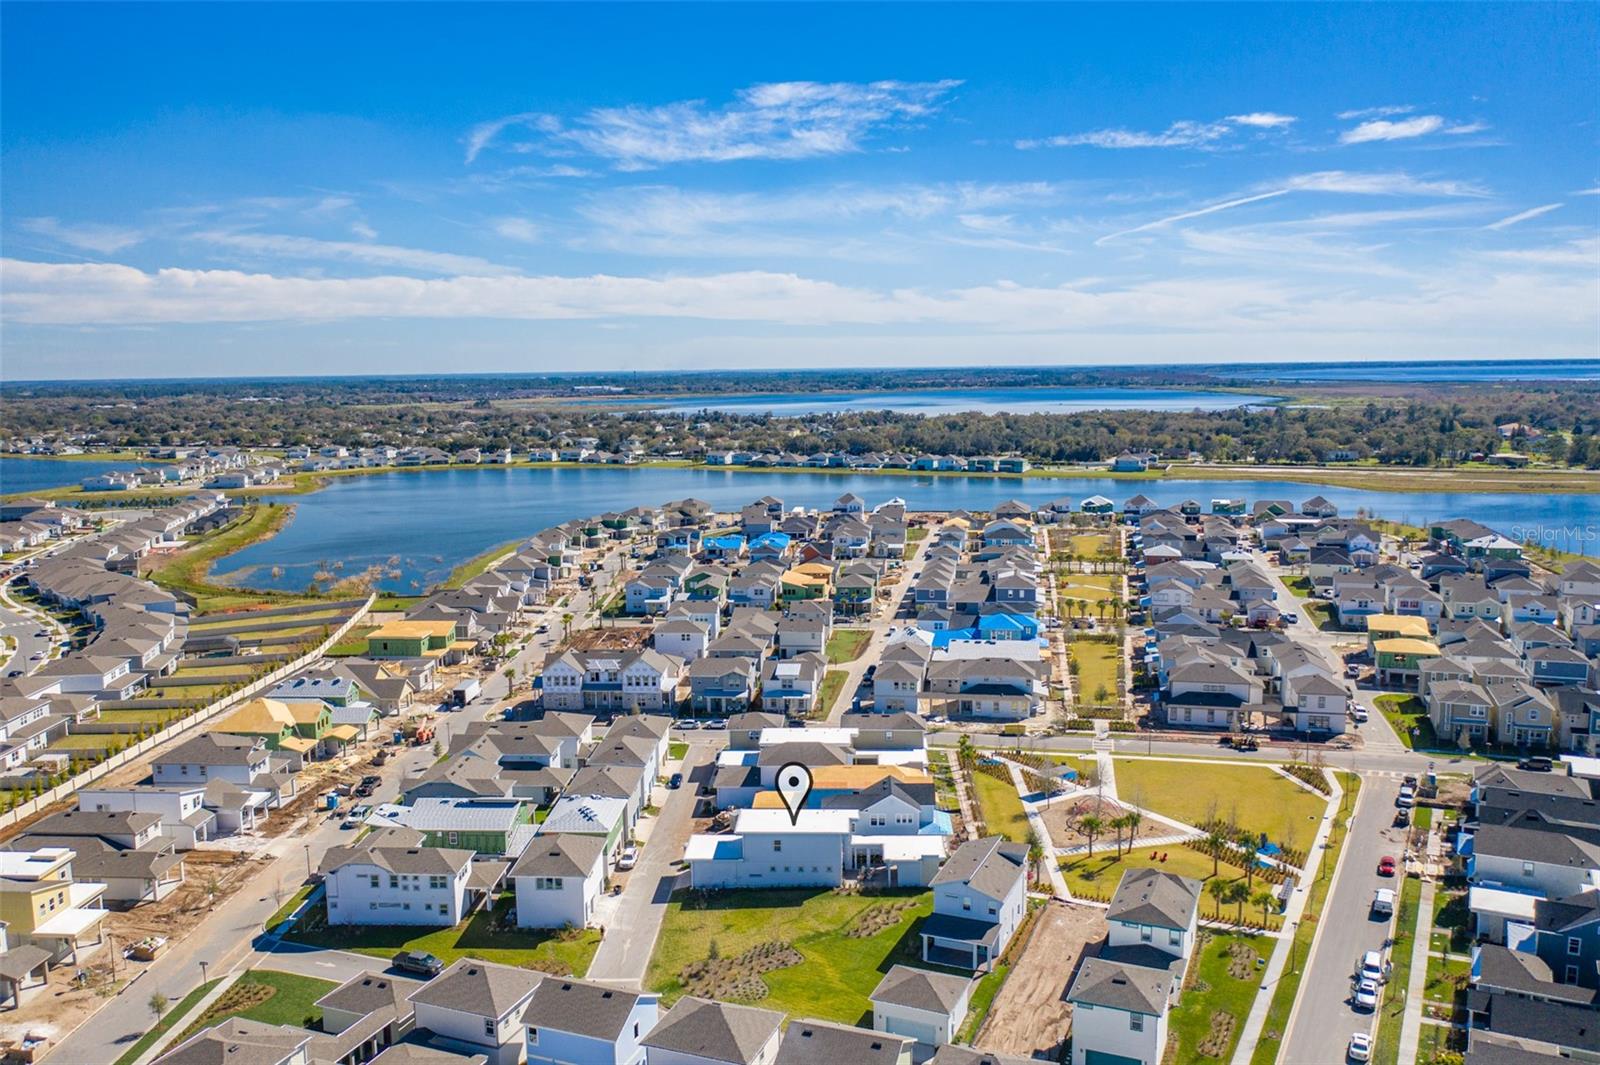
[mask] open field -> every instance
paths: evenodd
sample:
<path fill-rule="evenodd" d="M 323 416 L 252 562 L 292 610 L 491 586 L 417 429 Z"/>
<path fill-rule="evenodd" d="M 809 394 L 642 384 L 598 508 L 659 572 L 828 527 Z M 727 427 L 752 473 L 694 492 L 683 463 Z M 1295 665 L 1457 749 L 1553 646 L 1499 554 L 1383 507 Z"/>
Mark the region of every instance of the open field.
<path fill-rule="evenodd" d="M 1119 645 L 1100 640 L 1074 639 L 1067 644 L 1069 661 L 1077 666 L 1075 690 L 1077 705 L 1083 706 L 1113 703 L 1117 697 L 1121 661 Z"/>
<path fill-rule="evenodd" d="M 718 892 L 703 903 L 680 891 L 669 905 L 643 986 L 662 994 L 665 1006 L 688 992 L 683 978 L 684 968 L 713 956 L 730 961 L 763 944 L 783 942 L 792 946 L 803 959 L 796 965 L 774 969 L 754 978 L 768 988 L 766 996 L 748 1000 L 761 1007 L 850 1024 L 872 1020 L 868 996 L 893 963 L 918 964 L 920 941 L 914 930 L 932 910 L 931 892 L 901 891 L 867 895 L 801 889 L 797 890 L 749 890 Z"/>
<path fill-rule="evenodd" d="M 843 690 L 845 682 L 848 678 L 848 672 L 842 669 L 827 669 L 819 695 L 817 716 L 825 716 L 831 712 L 838 700 Z"/>
<path fill-rule="evenodd" d="M 1269 769 L 1254 766 L 1179 762 L 1119 757 L 1114 761 L 1120 799 L 1194 826 L 1217 817 L 1288 847 L 1304 848 L 1309 845 L 1326 805 L 1324 800 Z"/>
<path fill-rule="evenodd" d="M 834 630 L 827 642 L 826 649 L 827 659 L 830 665 L 840 665 L 854 660 L 860 657 L 871 638 L 871 631 L 864 629 L 841 629 Z"/>
<path fill-rule="evenodd" d="M 596 929 L 584 929 L 565 934 L 557 930 L 524 930 L 511 927 L 497 928 L 498 919 L 509 915 L 515 900 L 505 895 L 496 904 L 494 915 L 481 911 L 453 928 L 431 930 L 410 926 L 328 926 L 323 903 L 312 906 L 286 939 L 331 949 L 346 950 L 386 959 L 404 949 L 430 952 L 448 964 L 461 956 L 566 975 L 582 975 L 588 967 L 599 944 L 601 933 Z"/>
<path fill-rule="evenodd" d="M 1058 582 L 1058 593 L 1063 598 L 1083 601 L 1092 604 L 1117 598 L 1121 587 L 1122 576 L 1115 574 L 1095 574 L 1071 573 L 1061 575 Z M 1090 615 L 1097 613 L 1091 608 Z"/>

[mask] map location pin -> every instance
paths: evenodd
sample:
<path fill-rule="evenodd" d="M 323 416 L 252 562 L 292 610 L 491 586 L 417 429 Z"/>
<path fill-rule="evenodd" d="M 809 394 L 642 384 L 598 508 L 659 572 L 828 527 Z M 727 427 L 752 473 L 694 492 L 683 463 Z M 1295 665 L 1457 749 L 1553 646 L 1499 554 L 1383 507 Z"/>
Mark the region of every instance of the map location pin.
<path fill-rule="evenodd" d="M 776 788 L 791 818 L 791 824 L 797 824 L 799 816 L 812 789 L 813 783 L 810 768 L 800 763 L 793 762 L 784 764 L 779 770 L 776 779 Z"/>

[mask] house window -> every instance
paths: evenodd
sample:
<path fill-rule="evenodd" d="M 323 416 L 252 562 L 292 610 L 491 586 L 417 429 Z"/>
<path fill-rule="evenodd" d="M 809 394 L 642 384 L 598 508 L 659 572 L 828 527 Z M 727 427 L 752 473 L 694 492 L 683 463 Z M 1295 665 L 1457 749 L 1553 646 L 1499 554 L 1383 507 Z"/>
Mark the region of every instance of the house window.
<path fill-rule="evenodd" d="M 1522 875 L 1526 877 L 1530 877 L 1534 875 L 1534 867 L 1532 862 L 1525 862 L 1522 863 Z"/>
<path fill-rule="evenodd" d="M 1140 925 L 1140 938 L 1141 942 L 1151 942 L 1153 938 L 1153 927 L 1146 925 Z"/>
<path fill-rule="evenodd" d="M 1575 965 L 1566 965 L 1565 969 L 1563 982 L 1567 984 L 1575 984 L 1578 979 L 1578 967 Z"/>
<path fill-rule="evenodd" d="M 430 888 L 436 890 L 445 889 L 448 885 L 448 877 L 440 875 L 432 875 L 430 878 Z"/>
<path fill-rule="evenodd" d="M 496 1035 L 496 1023 L 494 1018 L 484 1018 L 484 1027 L 485 1035 L 492 1037 Z"/>
<path fill-rule="evenodd" d="M 1137 1013 L 1131 1013 L 1129 1019 L 1129 1025 L 1130 1031 L 1137 1032 L 1142 1032 L 1144 1029 L 1144 1015 Z"/>
<path fill-rule="evenodd" d="M 1182 939 L 1182 933 L 1177 930 L 1169 930 L 1168 940 L 1170 946 L 1176 946 L 1181 945 Z"/>
<path fill-rule="evenodd" d="M 391 874 L 389 877 L 389 888 L 392 890 L 397 890 L 400 886 L 400 880 L 399 876 Z"/>
<path fill-rule="evenodd" d="M 782 848 L 782 839 L 773 839 L 773 852 L 781 852 Z"/>
<path fill-rule="evenodd" d="M 1582 952 L 1582 942 L 1580 938 L 1574 937 L 1569 937 L 1567 941 L 1567 954 L 1570 956 L 1579 956 Z"/>

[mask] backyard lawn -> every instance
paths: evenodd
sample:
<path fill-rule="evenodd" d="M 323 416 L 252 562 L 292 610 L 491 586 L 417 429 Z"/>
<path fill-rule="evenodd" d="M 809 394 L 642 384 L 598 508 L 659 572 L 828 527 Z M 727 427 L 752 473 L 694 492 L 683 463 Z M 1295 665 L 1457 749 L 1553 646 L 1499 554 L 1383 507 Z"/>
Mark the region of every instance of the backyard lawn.
<path fill-rule="evenodd" d="M 1269 958 L 1276 941 L 1268 937 L 1246 934 L 1222 933 L 1204 930 L 1195 960 L 1199 965 L 1197 981 L 1185 989 L 1179 1004 L 1169 1017 L 1169 1030 L 1177 1045 L 1177 1053 L 1168 1059 L 1181 1062 L 1207 1060 L 1230 1061 L 1258 990 L 1261 970 L 1255 960 Z"/>
<path fill-rule="evenodd" d="M 1076 664 L 1076 703 L 1080 706 L 1110 703 L 1116 699 L 1118 674 L 1120 670 L 1120 655 L 1118 645 L 1097 640 L 1075 639 L 1067 646 L 1070 661 Z M 1103 689 L 1105 693 L 1103 699 L 1098 695 Z"/>
<path fill-rule="evenodd" d="M 932 910 L 931 892 L 908 891 L 866 895 L 802 889 L 798 890 L 741 890 L 716 893 L 707 903 L 696 903 L 680 891 L 669 905 L 645 981 L 645 988 L 662 993 L 664 1006 L 689 992 L 682 977 L 685 967 L 714 957 L 728 963 L 765 944 L 787 943 L 799 953 L 798 963 L 754 975 L 750 995 L 741 999 L 793 1015 L 854 1024 L 871 1022 L 870 994 L 893 963 L 916 964 L 921 942 L 914 929 Z M 739 968 L 735 975 L 751 978 L 749 968 Z M 769 991 L 760 998 L 760 983 Z"/>
<path fill-rule="evenodd" d="M 827 641 L 826 652 L 829 664 L 837 665 L 852 661 L 860 657 L 871 637 L 870 630 L 850 629 L 836 629 Z"/>
<path fill-rule="evenodd" d="M 1028 843 L 1030 836 L 1030 826 L 1020 796 L 1011 782 L 1001 780 L 984 772 L 972 772 L 971 777 L 978 806 L 989 835 L 999 834 L 1014 842 Z"/>
<path fill-rule="evenodd" d="M 1255 833 L 1262 833 L 1278 844 L 1303 849 L 1310 846 L 1327 801 L 1267 768 L 1210 763 L 1121 758 L 1114 759 L 1118 797 L 1155 812 L 1194 825 L 1217 817 Z"/>
<path fill-rule="evenodd" d="M 386 959 L 403 949 L 431 952 L 447 964 L 464 957 L 562 974 L 585 974 L 601 939 L 598 929 L 584 929 L 565 934 L 557 930 L 523 930 L 512 927 L 496 928 L 495 917 L 481 911 L 454 928 L 429 930 L 408 926 L 327 926 L 324 903 L 310 907 L 298 926 L 285 936 L 287 940 L 355 952 Z M 504 918 L 515 905 L 509 894 L 498 901 L 495 912 Z"/>

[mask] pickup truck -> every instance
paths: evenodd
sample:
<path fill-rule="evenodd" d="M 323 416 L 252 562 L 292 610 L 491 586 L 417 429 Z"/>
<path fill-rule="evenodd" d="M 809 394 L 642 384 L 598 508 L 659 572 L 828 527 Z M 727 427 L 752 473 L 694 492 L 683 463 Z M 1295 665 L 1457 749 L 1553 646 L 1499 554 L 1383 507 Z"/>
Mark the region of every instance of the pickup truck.
<path fill-rule="evenodd" d="M 1392 889 L 1380 888 L 1375 891 L 1371 907 L 1371 912 L 1374 917 L 1389 917 L 1394 913 L 1395 893 Z"/>

